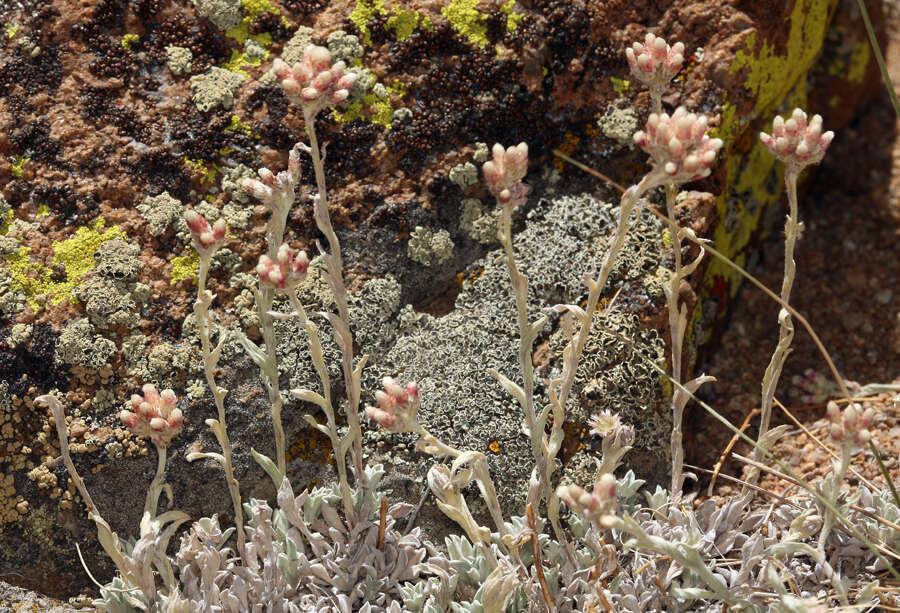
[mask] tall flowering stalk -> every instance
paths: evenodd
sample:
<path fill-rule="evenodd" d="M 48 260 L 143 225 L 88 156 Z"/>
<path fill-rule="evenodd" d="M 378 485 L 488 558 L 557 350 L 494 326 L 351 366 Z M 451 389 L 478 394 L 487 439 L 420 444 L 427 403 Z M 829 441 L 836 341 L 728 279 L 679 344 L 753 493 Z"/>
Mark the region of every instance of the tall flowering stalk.
<path fill-rule="evenodd" d="M 681 283 L 695 271 L 703 256 L 703 250 L 693 262 L 685 266 L 682 260 L 682 231 L 675 218 L 675 204 L 679 186 L 709 176 L 716 155 L 723 143 L 707 135 L 708 121 L 705 116 L 690 113 L 683 107 L 679 107 L 672 115 L 652 113 L 648 119 L 645 131 L 638 131 L 634 137 L 635 143 L 651 156 L 655 171 L 666 190 L 667 215 L 674 256 L 674 271 L 664 288 L 667 298 L 671 345 L 672 378 L 681 385 L 683 376 L 683 344 L 688 322 L 687 308 L 679 299 Z M 670 449 L 672 459 L 671 478 L 671 493 L 676 499 L 683 485 L 683 441 L 682 425 L 684 409 L 690 397 L 704 382 L 711 381 L 711 377 L 700 376 L 682 386 L 675 386 L 672 397 L 673 424 Z"/>
<path fill-rule="evenodd" d="M 760 138 L 764 146 L 785 165 L 784 180 L 788 199 L 789 211 L 785 225 L 785 253 L 784 274 L 780 296 L 783 303 L 789 304 L 791 292 L 796 272 L 794 253 L 796 242 L 801 236 L 803 225 L 799 218 L 797 190 L 797 181 L 800 174 L 807 166 L 820 163 L 834 137 L 833 131 L 823 132 L 822 118 L 815 114 L 809 122 L 805 112 L 797 107 L 787 121 L 778 115 L 774 120 L 772 134 L 760 133 Z M 778 317 L 780 326 L 779 339 L 764 375 L 761 388 L 761 414 L 758 441 L 761 445 L 770 425 L 772 407 L 775 391 L 794 336 L 794 328 L 792 318 L 786 309 L 781 308 Z M 747 481 L 751 486 L 759 479 L 759 470 L 753 467 Z M 761 460 L 761 452 L 758 447 L 754 453 L 754 460 Z"/>
<path fill-rule="evenodd" d="M 341 248 L 330 219 L 323 161 L 315 127 L 315 119 L 319 112 L 346 100 L 356 77 L 354 73 L 346 72 L 346 65 L 341 61 L 333 63 L 330 52 L 321 46 L 309 45 L 301 61 L 291 66 L 279 59 L 274 61 L 274 71 L 288 99 L 301 108 L 310 145 L 303 148 L 311 155 L 318 193 L 314 201 L 314 218 L 319 229 L 326 237 L 330 251 L 319 248 L 327 268 L 327 275 L 338 311 L 337 315 L 330 313 L 324 314 L 331 324 L 342 355 L 342 366 L 348 403 L 347 418 L 351 440 L 351 456 L 358 484 L 362 486 L 365 481 L 361 479 L 363 468 L 359 407 L 361 392 L 361 370 L 366 360 L 365 356 L 353 367 L 353 338 L 350 330 L 347 292 L 344 280 Z"/>
<path fill-rule="evenodd" d="M 263 257 L 270 261 L 279 257 L 279 250 L 282 245 L 288 214 L 296 199 L 295 186 L 300 177 L 301 168 L 299 155 L 301 148 L 299 144 L 290 151 L 287 171 L 276 174 L 265 168 L 258 170 L 259 179 L 245 179 L 242 186 L 263 203 L 270 213 L 266 231 L 267 253 Z M 271 312 L 277 289 L 273 284 L 261 283 L 256 293 L 257 312 L 266 352 L 265 357 L 260 363 L 269 397 L 275 437 L 276 460 L 279 471 L 284 475 L 286 470 L 286 445 L 281 416 L 284 399 L 279 386 L 279 372 L 277 366 L 277 342 L 275 337 L 274 322 Z"/>
<path fill-rule="evenodd" d="M 187 455 L 187 460 L 192 461 L 203 458 L 215 460 L 221 465 L 225 473 L 226 482 L 232 502 L 237 542 L 237 550 L 243 559 L 245 552 L 245 536 L 243 524 L 243 513 L 238 482 L 234 475 L 232 460 L 233 448 L 227 433 L 224 399 L 228 390 L 217 385 L 215 377 L 215 371 L 226 336 L 220 332 L 217 344 L 213 348 L 210 337 L 212 325 L 209 309 L 215 297 L 206 287 L 212 258 L 216 252 L 224 243 L 226 232 L 225 220 L 219 219 L 212 226 L 203 216 L 192 210 L 188 210 L 183 217 L 191 233 L 193 245 L 199 256 L 198 293 L 194 306 L 194 311 L 201 343 L 201 352 L 207 384 L 213 396 L 217 411 L 217 419 L 207 419 L 205 423 L 211 428 L 222 449 L 222 453 L 193 452 Z"/>

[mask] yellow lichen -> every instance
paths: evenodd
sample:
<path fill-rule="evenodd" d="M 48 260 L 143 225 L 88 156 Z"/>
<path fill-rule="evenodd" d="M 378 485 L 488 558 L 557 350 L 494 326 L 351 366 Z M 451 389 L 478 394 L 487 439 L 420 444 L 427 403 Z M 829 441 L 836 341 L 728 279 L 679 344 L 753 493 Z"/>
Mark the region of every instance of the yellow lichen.
<path fill-rule="evenodd" d="M 23 173 L 24 167 L 25 164 L 30 161 L 30 157 L 24 157 L 19 155 L 15 155 L 13 159 L 12 174 L 15 177 L 21 177 Z"/>
<path fill-rule="evenodd" d="M 371 34 L 367 25 L 370 20 L 376 16 L 386 14 L 383 0 L 357 0 L 355 7 L 349 16 L 350 21 L 354 24 L 361 33 L 363 42 L 367 44 L 371 44 Z"/>
<path fill-rule="evenodd" d="M 386 27 L 394 31 L 398 41 L 402 41 L 411 36 L 418 25 L 420 17 L 415 11 L 409 11 L 394 7 L 392 16 L 387 19 Z"/>
<path fill-rule="evenodd" d="M 248 124 L 244 123 L 238 115 L 231 115 L 230 124 L 224 130 L 227 132 L 239 132 L 249 136 L 253 134 L 252 127 Z"/>
<path fill-rule="evenodd" d="M 24 292 L 29 303 L 36 310 L 44 300 L 55 306 L 68 299 L 74 301 L 72 291 L 80 283 L 82 276 L 93 270 L 96 265 L 93 254 L 102 243 L 113 238 L 124 238 L 124 232 L 116 226 L 104 230 L 105 220 L 98 218 L 92 226 L 79 228 L 73 237 L 53 244 L 54 253 L 52 266 L 63 266 L 66 274 L 66 280 L 58 282 L 52 280 L 52 268 L 40 263 L 31 262 L 29 258 L 30 248 L 22 247 L 15 253 L 7 257 L 13 287 Z"/>
<path fill-rule="evenodd" d="M 610 80 L 613 86 L 614 90 L 619 97 L 623 97 L 625 92 L 630 87 L 630 83 L 628 80 L 614 77 L 611 77 Z"/>
<path fill-rule="evenodd" d="M 199 254 L 191 247 L 189 253 L 183 256 L 179 256 L 172 259 L 172 268 L 170 284 L 174 285 L 186 279 L 195 279 L 197 275 L 199 260 Z"/>
<path fill-rule="evenodd" d="M 211 163 L 207 164 L 200 160 L 193 160 L 186 156 L 185 155 L 184 161 L 193 171 L 203 176 L 205 180 L 211 183 L 214 182 L 217 174 L 221 170 L 216 165 Z"/>
<path fill-rule="evenodd" d="M 50 206 L 41 204 L 37 207 L 36 218 L 42 218 L 48 216 L 50 213 Z"/>
<path fill-rule="evenodd" d="M 477 9 L 480 0 L 452 0 L 449 4 L 440 9 L 442 14 L 460 34 L 465 37 L 473 44 L 481 48 L 485 47 L 488 43 L 487 34 L 487 28 L 484 22 L 484 17 Z"/>
<path fill-rule="evenodd" d="M 121 46 L 125 49 L 129 51 L 131 50 L 131 45 L 136 42 L 140 39 L 139 35 L 134 33 L 130 33 L 123 36 L 121 42 Z"/>
<path fill-rule="evenodd" d="M 516 3 L 516 0 L 509 0 L 505 4 L 501 6 L 501 11 L 507 14 L 507 22 L 506 27 L 509 32 L 513 31 L 518 27 L 518 23 L 524 16 L 524 14 L 512 12 Z"/>

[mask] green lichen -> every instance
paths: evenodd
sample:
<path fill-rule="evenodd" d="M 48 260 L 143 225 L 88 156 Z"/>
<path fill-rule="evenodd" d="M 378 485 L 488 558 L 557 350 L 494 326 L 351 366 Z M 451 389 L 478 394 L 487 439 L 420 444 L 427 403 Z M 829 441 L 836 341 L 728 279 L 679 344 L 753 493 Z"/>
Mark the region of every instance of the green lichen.
<path fill-rule="evenodd" d="M 41 218 L 46 217 L 50 215 L 50 206 L 43 204 L 42 205 L 38 205 L 36 213 L 36 218 Z"/>
<path fill-rule="evenodd" d="M 379 15 L 385 15 L 386 13 L 383 0 L 357 0 L 355 7 L 349 16 L 349 19 L 363 35 L 363 41 L 367 44 L 371 44 L 371 32 L 367 25 L 370 20 Z"/>
<path fill-rule="evenodd" d="M 420 18 L 419 14 L 414 11 L 409 11 L 394 7 L 391 15 L 386 22 L 386 27 L 394 32 L 398 41 L 402 41 L 412 35 L 418 25 Z"/>
<path fill-rule="evenodd" d="M 227 31 L 237 26 L 241 20 L 241 14 L 240 12 L 241 4 L 240 0 L 193 0 L 194 6 L 200 16 L 209 19 L 217 28 Z"/>
<path fill-rule="evenodd" d="M 465 37 L 473 44 L 481 48 L 485 47 L 488 43 L 486 26 L 483 15 L 477 9 L 480 0 L 452 0 L 449 4 L 440 9 L 442 14 L 461 35 Z"/>
<path fill-rule="evenodd" d="M 343 61 L 349 64 L 353 63 L 364 55 L 364 49 L 357 36 L 348 33 L 342 30 L 338 30 L 331 33 L 327 38 L 326 44 L 331 54 L 334 61 Z"/>
<path fill-rule="evenodd" d="M 242 68 L 249 66 L 255 67 L 260 66 L 269 56 L 269 51 L 265 48 L 271 44 L 271 37 L 267 32 L 262 34 L 247 38 L 244 42 L 244 50 L 240 52 L 232 50 L 231 59 L 222 67 L 246 79 L 251 75 Z"/>
<path fill-rule="evenodd" d="M 187 231 L 186 225 L 183 221 L 184 206 L 181 202 L 170 195 L 167 190 L 156 196 L 147 196 L 136 208 L 147 222 L 151 236 L 157 237 L 164 234 L 170 225 L 181 231 Z"/>
<path fill-rule="evenodd" d="M 17 24 L 7 24 L 6 27 L 6 34 L 9 39 L 13 38 L 18 32 L 21 27 Z"/>
<path fill-rule="evenodd" d="M 170 284 L 174 285 L 184 280 L 196 278 L 199 264 L 199 254 L 191 247 L 189 253 L 183 256 L 179 256 L 172 259 L 172 271 L 170 277 Z"/>
<path fill-rule="evenodd" d="M 452 257 L 454 245 L 448 231 L 441 229 L 437 232 L 418 225 L 410 235 L 408 246 L 408 258 L 427 267 L 444 262 Z"/>
<path fill-rule="evenodd" d="M 104 243 L 95 251 L 96 268 L 88 279 L 73 290 L 74 296 L 83 303 L 92 323 L 99 328 L 121 327 L 134 328 L 139 324 L 141 307 L 149 297 L 149 287 L 136 281 L 143 265 L 138 257 L 140 249 L 138 245 L 117 238 Z"/>

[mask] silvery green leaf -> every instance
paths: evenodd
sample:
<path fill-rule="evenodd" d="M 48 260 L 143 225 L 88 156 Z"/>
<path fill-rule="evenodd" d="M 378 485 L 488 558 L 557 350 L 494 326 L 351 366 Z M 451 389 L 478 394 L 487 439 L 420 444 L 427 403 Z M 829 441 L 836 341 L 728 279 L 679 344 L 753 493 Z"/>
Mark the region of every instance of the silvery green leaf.
<path fill-rule="evenodd" d="M 669 500 L 669 492 L 657 484 L 655 491 L 651 494 L 648 492 L 644 492 L 645 497 L 650 508 L 655 509 L 660 509 L 667 505 Z"/>
<path fill-rule="evenodd" d="M 767 548 L 763 555 L 767 557 L 784 554 L 797 555 L 807 555 L 817 562 L 822 564 L 823 558 L 821 553 L 806 543 L 788 541 L 775 544 Z"/>
<path fill-rule="evenodd" d="M 496 370 L 491 368 L 486 371 L 498 381 L 507 393 L 519 402 L 520 406 L 524 408 L 526 403 L 525 392 L 521 387 Z"/>
<path fill-rule="evenodd" d="M 671 589 L 672 594 L 678 599 L 682 601 L 691 601 L 701 599 L 715 598 L 715 594 L 709 590 L 700 588 L 690 587 L 681 587 L 673 585 Z"/>
<path fill-rule="evenodd" d="M 422 582 L 415 584 L 407 581 L 400 589 L 404 604 L 412 613 L 418 613 L 422 611 L 426 596 L 425 591 L 426 583 Z"/>
<path fill-rule="evenodd" d="M 253 457 L 269 476 L 272 480 L 277 491 L 281 487 L 284 477 L 273 461 L 271 459 L 251 448 L 251 453 Z"/>
<path fill-rule="evenodd" d="M 328 407 L 328 401 L 321 395 L 311 390 L 305 389 L 294 389 L 290 391 L 292 395 L 300 400 L 312 403 L 324 409 Z"/>
<path fill-rule="evenodd" d="M 630 504 L 631 500 L 646 481 L 642 479 L 637 479 L 633 471 L 630 468 L 621 478 L 617 479 L 617 483 L 616 494 L 621 504 L 626 505 Z"/>

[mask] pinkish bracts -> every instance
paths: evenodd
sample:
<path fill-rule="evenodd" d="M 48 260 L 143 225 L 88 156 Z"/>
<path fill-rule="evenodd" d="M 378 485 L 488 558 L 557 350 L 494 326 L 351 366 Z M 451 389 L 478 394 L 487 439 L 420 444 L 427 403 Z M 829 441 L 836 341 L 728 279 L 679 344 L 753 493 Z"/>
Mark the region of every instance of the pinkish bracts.
<path fill-rule="evenodd" d="M 272 213 L 280 213 L 283 217 L 289 211 L 295 200 L 295 185 L 301 175 L 300 152 L 301 145 L 297 144 L 289 153 L 288 169 L 275 174 L 265 167 L 258 170 L 259 180 L 247 178 L 242 181 L 242 187 L 263 203 Z"/>
<path fill-rule="evenodd" d="M 803 110 L 796 108 L 789 119 L 785 120 L 780 116 L 776 116 L 773 122 L 772 135 L 760 132 L 760 139 L 773 155 L 787 165 L 789 171 L 799 172 L 808 165 L 818 164 L 823 158 L 830 144 L 834 137 L 834 133 L 830 131 L 823 133 L 822 126 L 823 122 L 821 116 L 815 115 L 807 122 L 807 115 Z"/>
<path fill-rule="evenodd" d="M 607 528 L 611 526 L 615 519 L 613 515 L 616 505 L 616 478 L 610 473 L 604 473 L 595 484 L 592 492 L 588 492 L 576 485 L 560 486 L 557 490 L 557 494 L 573 512 L 580 514 L 589 521 L 596 522 L 602 527 Z"/>
<path fill-rule="evenodd" d="M 256 268 L 261 284 L 272 286 L 277 290 L 282 291 L 292 288 L 301 282 L 306 276 L 309 265 L 308 257 L 305 251 L 295 251 L 286 244 L 282 244 L 277 253 L 276 260 L 272 260 L 268 255 L 262 255 Z"/>
<path fill-rule="evenodd" d="M 529 187 L 521 181 L 528 171 L 528 145 L 524 143 L 504 149 L 498 142 L 492 149 L 493 159 L 485 162 L 482 168 L 489 189 L 501 205 L 515 207 L 524 203 Z"/>
<path fill-rule="evenodd" d="M 149 438 L 156 445 L 162 447 L 168 446 L 173 438 L 181 432 L 183 424 L 183 418 L 182 411 L 177 408 L 177 397 L 171 389 L 166 389 L 160 393 L 153 384 L 145 384 L 142 389 L 143 395 L 133 394 L 130 402 L 132 410 L 121 410 L 118 417 L 128 429 L 138 437 Z"/>
<path fill-rule="evenodd" d="M 864 446 L 871 438 L 871 434 L 868 429 L 874 422 L 874 410 L 870 408 L 863 411 L 858 404 L 850 403 L 843 412 L 835 402 L 831 400 L 826 407 L 827 418 L 831 422 L 829 430 L 831 437 L 836 443 L 854 446 Z"/>
<path fill-rule="evenodd" d="M 421 429 L 417 421 L 416 416 L 420 403 L 418 388 L 416 382 L 410 382 L 404 387 L 390 377 L 385 377 L 382 382 L 385 390 L 376 391 L 375 397 L 379 407 L 366 406 L 365 411 L 367 416 L 387 431 L 396 433 L 403 432 L 417 432 Z"/>
<path fill-rule="evenodd" d="M 184 212 L 184 219 L 191 233 L 194 249 L 204 257 L 211 257 L 223 244 L 227 229 L 224 219 L 219 219 L 212 225 L 201 215 L 195 211 L 190 209 Z"/>
<path fill-rule="evenodd" d="M 724 143 L 718 138 L 711 139 L 707 134 L 708 122 L 706 116 L 690 113 L 683 107 L 679 107 L 672 115 L 651 113 L 647 121 L 645 131 L 637 131 L 634 136 L 635 143 L 651 156 L 656 171 L 663 173 L 663 183 L 680 184 L 702 179 L 709 175 L 717 153 Z"/>
<path fill-rule="evenodd" d="M 661 94 L 667 85 L 681 68 L 684 58 L 685 46 L 679 42 L 669 46 L 664 39 L 648 32 L 644 44 L 636 42 L 630 47 L 626 49 L 626 56 L 633 76 L 648 87 L 651 91 Z"/>
<path fill-rule="evenodd" d="M 311 45 L 305 50 L 302 60 L 291 67 L 281 59 L 275 59 L 273 67 L 276 75 L 286 95 L 290 101 L 301 106 L 306 117 L 313 117 L 323 109 L 337 105 L 348 98 L 350 89 L 355 81 L 357 75 L 345 72 L 346 66 L 342 60 L 333 64 L 331 54 L 325 47 Z"/>

